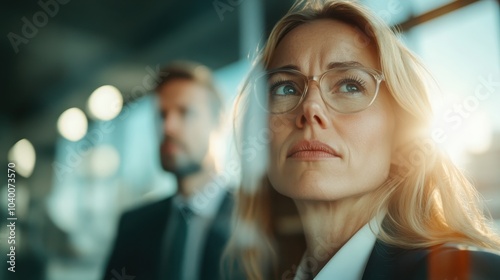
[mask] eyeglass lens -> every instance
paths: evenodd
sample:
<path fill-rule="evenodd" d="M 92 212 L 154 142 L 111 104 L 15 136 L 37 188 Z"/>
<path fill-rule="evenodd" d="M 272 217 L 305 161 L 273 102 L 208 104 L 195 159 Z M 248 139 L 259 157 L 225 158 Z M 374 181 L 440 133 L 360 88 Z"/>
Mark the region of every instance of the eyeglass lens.
<path fill-rule="evenodd" d="M 333 69 L 326 72 L 321 76 L 319 84 L 322 96 L 324 101 L 335 110 L 342 113 L 356 112 L 364 109 L 369 106 L 375 97 L 378 85 L 375 77 L 370 73 L 362 69 L 349 68 L 351 69 Z M 269 111 L 273 113 L 283 113 L 294 109 L 302 99 L 302 95 L 308 84 L 309 79 L 298 71 L 291 71 L 284 70 L 280 71 L 269 72 L 257 79 L 256 83 L 260 84 L 266 90 L 267 94 L 258 94 L 262 105 L 267 104 Z M 267 97 L 267 102 L 261 99 Z"/>

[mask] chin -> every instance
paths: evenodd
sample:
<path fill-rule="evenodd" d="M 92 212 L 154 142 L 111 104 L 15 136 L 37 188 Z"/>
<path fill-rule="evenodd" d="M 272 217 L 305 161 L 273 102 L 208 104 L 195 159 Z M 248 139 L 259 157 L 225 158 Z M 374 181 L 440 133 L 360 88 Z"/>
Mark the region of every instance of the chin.
<path fill-rule="evenodd" d="M 276 191 L 281 194 L 294 200 L 301 200 L 324 201 L 330 201 L 335 200 L 341 198 L 346 191 L 341 186 L 337 186 L 333 185 L 327 181 L 323 182 L 318 182 L 318 180 L 311 181 L 307 182 L 294 178 L 288 178 L 290 179 L 283 182 L 276 182 L 275 181 L 273 185 L 273 180 L 270 180 L 271 184 Z"/>
<path fill-rule="evenodd" d="M 166 161 L 162 160 L 161 163 L 162 169 L 167 172 L 173 172 L 176 168 L 174 163 L 170 161 Z"/>
<path fill-rule="evenodd" d="M 339 176 L 334 176 L 319 178 L 304 178 L 303 175 L 300 179 L 294 176 L 290 176 L 285 180 L 273 180 L 269 177 L 269 181 L 275 190 L 279 193 L 294 200 L 325 201 L 332 201 L 359 196 L 376 190 L 383 182 L 375 179 L 371 182 L 359 181 L 353 181 L 352 178 L 339 178 Z"/>

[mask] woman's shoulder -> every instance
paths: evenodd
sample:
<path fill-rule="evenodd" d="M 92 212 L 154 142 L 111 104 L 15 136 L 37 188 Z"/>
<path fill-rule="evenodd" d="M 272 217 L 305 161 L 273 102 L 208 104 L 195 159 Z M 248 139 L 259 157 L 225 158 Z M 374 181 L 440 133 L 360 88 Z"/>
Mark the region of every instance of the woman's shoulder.
<path fill-rule="evenodd" d="M 427 248 L 425 261 L 420 265 L 429 275 L 434 276 L 428 278 L 435 279 L 496 279 L 500 279 L 500 256 L 498 253 L 475 247 L 459 244 L 445 244 L 432 248 Z"/>
<path fill-rule="evenodd" d="M 382 242 L 377 241 L 369 260 L 364 273 L 363 280 L 381 279 L 443 279 L 500 279 L 500 253 L 461 244 L 444 244 L 432 247 L 408 250 L 388 245 Z"/>

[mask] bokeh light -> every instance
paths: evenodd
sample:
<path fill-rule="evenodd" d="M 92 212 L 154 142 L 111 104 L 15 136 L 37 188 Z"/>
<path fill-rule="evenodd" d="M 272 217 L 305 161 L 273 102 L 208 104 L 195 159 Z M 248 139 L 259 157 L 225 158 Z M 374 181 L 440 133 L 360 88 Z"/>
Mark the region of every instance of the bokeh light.
<path fill-rule="evenodd" d="M 123 99 L 122 95 L 119 90 L 115 87 L 110 85 L 106 85 L 98 88 L 92 93 L 88 100 L 88 108 L 90 115 L 94 118 L 101 120 L 111 120 L 117 116 L 120 113 L 123 106 Z"/>
<path fill-rule="evenodd" d="M 101 145 L 92 149 L 89 155 L 89 161 L 90 171 L 92 175 L 98 178 L 108 178 L 114 175 L 118 169 L 120 162 L 120 157 L 118 151 L 113 146 L 107 145 Z"/>
<path fill-rule="evenodd" d="M 58 129 L 60 134 L 67 139 L 71 141 L 77 141 L 83 138 L 87 132 L 88 126 L 87 119 L 83 111 L 77 108 L 70 108 L 62 113 L 59 118 L 57 124 Z"/>
<path fill-rule="evenodd" d="M 14 162 L 16 165 L 15 169 L 17 173 L 26 178 L 30 176 L 33 172 L 36 160 L 36 155 L 35 150 L 31 142 L 26 139 L 20 139 L 9 151 L 8 156 L 9 162 Z"/>

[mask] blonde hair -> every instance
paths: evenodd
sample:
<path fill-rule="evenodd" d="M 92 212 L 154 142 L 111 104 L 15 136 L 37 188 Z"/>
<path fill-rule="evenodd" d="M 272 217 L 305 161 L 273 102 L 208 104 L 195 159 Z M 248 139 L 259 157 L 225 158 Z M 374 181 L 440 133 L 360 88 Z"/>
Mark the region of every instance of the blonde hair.
<path fill-rule="evenodd" d="M 372 216 L 387 211 L 378 238 L 385 243 L 408 249 L 423 248 L 450 242 L 465 244 L 496 250 L 500 249 L 500 239 L 491 226 L 491 221 L 484 215 L 479 194 L 458 168 L 442 153 L 436 148 L 434 143 L 428 135 L 432 113 L 429 97 L 433 80 L 417 57 L 403 44 L 386 24 L 366 8 L 352 1 L 297 1 L 290 10 L 274 27 L 265 46 L 256 60 L 255 68 L 250 72 L 250 77 L 257 72 L 259 65 L 266 69 L 278 44 L 291 30 L 302 24 L 321 19 L 333 19 L 351 24 L 364 33 L 369 40 L 365 43 L 375 46 L 379 57 L 381 69 L 385 76 L 385 84 L 392 97 L 397 116 L 397 131 L 402 131 L 398 136 L 398 147 L 394 150 L 399 161 L 392 165 L 389 176 L 384 184 L 377 189 L 376 194 L 377 205 L 372 211 Z M 271 200 L 277 197 L 266 178 L 256 179 L 243 172 L 242 183 L 237 199 L 238 204 L 235 214 L 236 228 L 226 250 L 227 256 L 238 260 L 247 274 L 248 279 L 263 279 L 270 276 L 266 263 L 273 263 L 274 279 L 277 275 L 277 256 L 282 257 L 276 246 L 277 218 L 273 210 Z M 244 125 L 249 124 L 248 106 L 251 96 L 250 81 L 249 77 L 244 85 L 239 96 L 236 118 Z M 251 231 L 254 238 L 242 242 L 242 236 L 248 236 Z M 242 159 L 243 171 L 248 163 Z"/>

